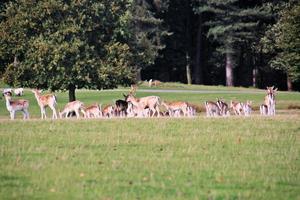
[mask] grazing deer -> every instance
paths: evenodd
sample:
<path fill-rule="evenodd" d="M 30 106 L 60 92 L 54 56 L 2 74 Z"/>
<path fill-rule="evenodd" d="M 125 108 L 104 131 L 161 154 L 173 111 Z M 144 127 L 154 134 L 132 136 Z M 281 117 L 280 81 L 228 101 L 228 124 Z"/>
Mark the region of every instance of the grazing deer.
<path fill-rule="evenodd" d="M 83 108 L 82 112 L 83 112 L 85 118 L 98 118 L 102 117 L 101 105 L 95 104 L 88 107 L 84 108 Z"/>
<path fill-rule="evenodd" d="M 218 107 L 217 103 L 210 101 L 206 101 L 205 104 L 206 111 L 206 115 L 207 117 L 214 116 L 220 116 L 221 114 L 221 110 L 219 106 Z"/>
<path fill-rule="evenodd" d="M 34 94 L 39 106 L 40 106 L 41 113 L 41 117 L 42 119 L 47 118 L 46 113 L 46 107 L 48 107 L 49 106 L 53 113 L 52 117 L 53 119 L 57 119 L 57 113 L 55 107 L 57 103 L 56 95 L 52 94 L 41 95 L 41 91 L 36 89 L 33 89 L 32 91 Z"/>
<path fill-rule="evenodd" d="M 246 103 L 243 104 L 243 111 L 245 116 L 249 116 L 251 114 L 252 110 L 252 101 L 248 101 L 247 99 Z"/>
<path fill-rule="evenodd" d="M 236 102 L 232 101 L 230 103 L 230 107 L 233 111 L 235 115 L 242 115 L 244 104 L 240 102 Z"/>
<path fill-rule="evenodd" d="M 264 101 L 264 105 L 268 106 L 267 107 L 267 111 L 268 115 L 273 115 L 277 114 L 274 112 L 276 112 L 275 107 L 276 103 L 275 98 L 275 91 L 276 93 L 277 89 L 278 88 L 274 89 L 274 86 L 270 87 L 267 87 L 267 95 L 265 97 Z"/>
<path fill-rule="evenodd" d="M 151 117 L 155 117 L 153 116 L 157 113 L 158 118 L 160 115 L 159 107 L 160 103 L 160 97 L 156 96 L 150 96 L 139 98 L 134 97 L 132 93 L 130 93 L 127 95 L 123 94 L 124 98 L 125 96 L 125 101 L 130 102 L 139 110 L 144 110 L 145 108 L 149 108 L 152 114 Z"/>
<path fill-rule="evenodd" d="M 182 112 L 184 117 L 185 116 L 188 116 L 188 106 L 187 102 L 178 101 L 176 102 L 169 102 L 171 103 L 162 102 L 162 104 L 168 111 L 170 116 L 175 116 L 180 117 L 180 113 Z"/>
<path fill-rule="evenodd" d="M 149 83 L 149 87 L 156 86 L 160 85 L 161 83 L 162 82 L 158 80 L 154 80 L 150 79 L 148 85 Z"/>
<path fill-rule="evenodd" d="M 28 119 L 29 117 L 28 106 L 29 108 L 29 102 L 30 101 L 21 99 L 17 100 L 11 100 L 12 93 L 8 92 L 7 92 L 5 93 L 4 94 L 4 98 L 5 96 L 7 110 L 10 112 L 10 116 L 11 120 L 15 119 L 15 114 L 18 110 L 19 111 L 23 112 L 23 119 Z"/>
<path fill-rule="evenodd" d="M 228 116 L 230 115 L 229 108 L 228 104 L 226 103 L 222 100 L 217 99 L 216 105 L 217 104 L 219 106 L 220 110 L 220 114 L 223 116 Z"/>
<path fill-rule="evenodd" d="M 108 105 L 104 107 L 102 112 L 104 117 L 106 117 L 110 118 L 114 116 L 114 112 L 115 110 L 113 106 L 112 105 Z"/>
<path fill-rule="evenodd" d="M 62 119 L 65 114 L 65 118 L 69 118 L 69 114 L 72 112 L 75 112 L 77 119 L 78 117 L 79 119 L 80 115 L 79 111 L 83 112 L 83 113 L 85 116 L 84 105 L 81 101 L 75 100 L 77 101 L 74 101 L 67 103 L 62 111 L 60 112 L 59 113 L 60 119 L 61 117 Z"/>
<path fill-rule="evenodd" d="M 24 91 L 24 89 L 22 88 L 16 88 L 18 89 L 14 89 L 14 92 L 16 96 L 22 96 Z"/>
<path fill-rule="evenodd" d="M 115 112 L 117 116 L 124 117 L 126 117 L 127 114 L 128 102 L 124 100 L 117 100 L 115 103 L 115 111 L 117 112 Z"/>

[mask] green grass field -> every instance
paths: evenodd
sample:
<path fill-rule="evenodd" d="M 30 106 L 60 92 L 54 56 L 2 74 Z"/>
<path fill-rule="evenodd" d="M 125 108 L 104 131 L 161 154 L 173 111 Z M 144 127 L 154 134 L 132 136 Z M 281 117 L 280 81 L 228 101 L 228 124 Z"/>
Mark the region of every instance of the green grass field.
<path fill-rule="evenodd" d="M 74 119 L 66 120 L 47 120 L 41 121 L 38 107 L 32 93 L 26 92 L 24 98 L 29 99 L 31 103 L 30 108 L 31 120 L 25 121 L 19 119 L 14 121 L 8 120 L 8 113 L 3 99 L 0 108 L 0 199 L 300 199 L 300 143 L 300 112 L 296 110 L 287 110 L 290 105 L 298 106 L 300 102 L 300 93 L 279 92 L 277 96 L 278 107 L 278 115 L 274 117 L 261 117 L 256 110 L 254 116 L 249 117 L 207 118 L 201 112 L 194 118 L 114 119 L 78 120 Z M 137 96 L 142 96 L 155 94 L 168 101 L 177 100 L 185 100 L 197 105 L 201 106 L 205 100 L 213 100 L 217 97 L 222 97 L 228 101 L 232 99 L 243 100 L 249 99 L 254 101 L 254 105 L 258 106 L 262 101 L 264 94 L 261 90 L 238 89 L 236 93 L 227 93 L 223 87 L 220 92 L 204 93 L 156 93 L 138 92 Z M 82 90 L 77 92 L 77 98 L 87 104 L 95 102 L 106 104 L 122 97 L 123 90 L 109 91 L 92 91 Z M 67 101 L 67 93 L 57 93 L 58 99 L 58 107 L 62 108 Z M 52 113 L 48 109 L 48 117 Z"/>

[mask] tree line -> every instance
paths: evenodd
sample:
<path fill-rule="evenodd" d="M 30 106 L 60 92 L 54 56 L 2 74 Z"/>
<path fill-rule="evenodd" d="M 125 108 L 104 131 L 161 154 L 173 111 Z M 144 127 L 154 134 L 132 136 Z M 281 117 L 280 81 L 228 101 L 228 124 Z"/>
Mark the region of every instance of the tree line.
<path fill-rule="evenodd" d="M 292 89 L 299 90 L 300 70 L 300 4 L 294 0 L 279 0 L 275 1 L 267 0 L 184 0 L 80 0 L 5 0 L 0 6 L 0 72 L 4 81 L 10 85 L 54 90 L 69 90 L 69 101 L 75 100 L 75 90 L 81 88 L 100 89 L 113 88 L 119 85 L 129 85 L 139 80 L 158 79 L 162 81 L 178 81 L 190 84 L 221 84 L 229 86 L 243 86 L 264 87 L 268 85 L 275 85 L 282 89 Z"/>

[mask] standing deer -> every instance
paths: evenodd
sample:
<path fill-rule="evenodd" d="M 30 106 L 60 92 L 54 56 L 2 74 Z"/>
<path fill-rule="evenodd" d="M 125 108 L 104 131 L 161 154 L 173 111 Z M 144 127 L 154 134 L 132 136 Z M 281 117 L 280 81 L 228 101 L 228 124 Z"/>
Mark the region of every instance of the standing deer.
<path fill-rule="evenodd" d="M 75 112 L 77 119 L 81 116 L 80 115 L 79 111 L 81 111 L 85 116 L 84 105 L 81 101 L 75 100 L 77 101 L 74 101 L 67 103 L 62 111 L 60 112 L 59 113 L 60 118 L 63 118 L 64 114 L 66 118 L 68 118 L 70 113 L 73 112 Z"/>
<path fill-rule="evenodd" d="M 217 104 L 219 106 L 220 110 L 220 114 L 223 116 L 228 116 L 230 115 L 229 108 L 228 104 L 222 100 L 217 99 L 216 105 Z"/>
<path fill-rule="evenodd" d="M 15 114 L 18 110 L 19 111 L 23 112 L 23 119 L 28 119 L 29 117 L 28 106 L 29 108 L 29 102 L 30 101 L 21 99 L 17 100 L 11 100 L 12 93 L 8 92 L 7 92 L 5 93 L 4 94 L 4 98 L 5 96 L 7 110 L 10 112 L 10 117 L 12 120 L 15 119 Z"/>
<path fill-rule="evenodd" d="M 46 107 L 48 107 L 49 106 L 53 113 L 52 118 L 53 119 L 57 119 L 57 113 L 55 107 L 57 103 L 56 95 L 52 94 L 41 95 L 41 91 L 36 89 L 33 89 L 32 91 L 34 94 L 40 108 L 41 112 L 41 117 L 42 119 L 47 118 L 46 113 Z"/>
<path fill-rule="evenodd" d="M 250 105 L 252 105 L 252 101 L 248 101 L 247 99 L 246 103 L 243 104 L 243 111 L 245 116 L 249 116 L 251 114 L 252 110 L 252 106 Z"/>
<path fill-rule="evenodd" d="M 136 98 L 132 93 L 130 93 L 127 95 L 123 94 L 125 98 L 125 101 L 130 102 L 134 105 L 133 106 L 137 107 L 138 110 L 142 110 L 142 111 L 147 108 L 149 108 L 152 114 L 151 117 L 154 117 L 156 113 L 159 118 L 160 116 L 159 106 L 160 104 L 160 97 L 156 96 L 149 96 L 140 98 Z"/>
<path fill-rule="evenodd" d="M 218 107 L 217 103 L 210 101 L 206 101 L 205 104 L 206 111 L 206 115 L 207 117 L 216 116 L 220 116 L 221 114 L 221 110 L 219 106 Z"/>
<path fill-rule="evenodd" d="M 266 95 L 264 100 L 264 104 L 263 109 L 265 105 L 267 108 L 267 115 L 275 115 L 276 113 L 275 107 L 276 103 L 275 98 L 275 92 L 277 91 L 277 87 L 275 90 L 274 87 L 275 86 L 270 87 L 267 87 L 267 95 Z"/>

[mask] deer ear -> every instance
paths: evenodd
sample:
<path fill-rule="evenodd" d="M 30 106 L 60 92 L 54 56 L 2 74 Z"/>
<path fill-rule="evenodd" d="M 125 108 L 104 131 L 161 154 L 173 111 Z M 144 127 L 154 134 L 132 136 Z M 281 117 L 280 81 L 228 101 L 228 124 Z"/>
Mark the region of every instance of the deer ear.
<path fill-rule="evenodd" d="M 274 91 L 278 91 L 278 88 L 275 88 Z"/>

